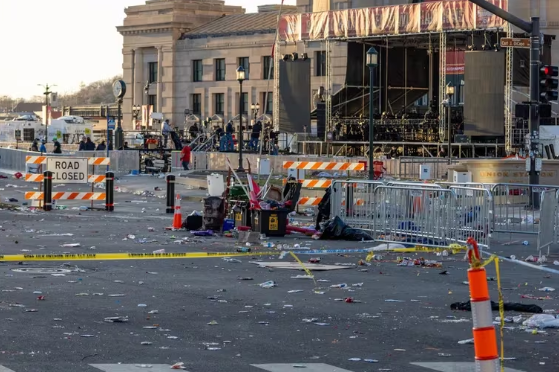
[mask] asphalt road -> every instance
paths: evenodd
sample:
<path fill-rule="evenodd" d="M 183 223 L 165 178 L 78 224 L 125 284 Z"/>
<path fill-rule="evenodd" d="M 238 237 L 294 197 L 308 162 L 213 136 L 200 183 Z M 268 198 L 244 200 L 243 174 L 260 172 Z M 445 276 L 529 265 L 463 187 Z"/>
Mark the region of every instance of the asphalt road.
<path fill-rule="evenodd" d="M 395 262 L 396 254 L 388 254 L 370 267 L 355 266 L 342 270 L 315 273 L 316 285 L 312 280 L 291 278 L 305 272 L 288 270 L 259 268 L 251 258 L 242 258 L 239 264 L 216 258 L 134 261 L 105 261 L 0 263 L 0 317 L 2 333 L 0 340 L 0 372 L 30 372 L 79 371 L 88 372 L 163 371 L 179 361 L 191 372 L 246 372 L 271 371 L 343 372 L 386 371 L 425 372 L 432 370 L 411 363 L 444 363 L 438 370 L 453 372 L 465 371 L 450 362 L 474 362 L 473 345 L 457 343 L 472 337 L 471 313 L 450 311 L 450 303 L 468 301 L 467 265 L 462 256 L 439 257 L 427 252 L 425 259 L 443 260 L 443 268 L 399 267 Z M 116 195 L 116 213 L 71 210 L 78 202 L 61 211 L 39 212 L 0 210 L 0 253 L 5 254 L 90 253 L 128 252 L 149 253 L 161 249 L 171 252 L 234 252 L 235 240 L 220 237 L 194 238 L 188 232 L 168 232 L 163 229 L 171 223 L 171 217 L 164 214 L 165 199 L 135 195 L 130 192 L 152 188 L 161 180 L 147 179 L 121 182 L 129 188 Z M 559 362 L 556 344 L 559 332 L 550 328 L 536 335 L 523 329 L 517 324 L 506 324 L 512 328 L 504 330 L 505 352 L 506 366 L 519 371 L 558 371 Z M 549 311 L 559 310 L 557 292 L 545 293 L 537 290 L 545 286 L 559 288 L 558 276 L 503 262 L 501 276 L 506 302 L 535 303 Z M 315 248 L 368 248 L 376 244 L 313 241 L 302 237 L 269 240 Z M 22 182 L 1 179 L 0 198 L 19 197 L 33 187 Z M 506 246 L 497 238 L 492 249 L 500 254 L 522 257 L 535 253 L 530 246 Z M 364 255 L 321 255 L 323 264 L 356 264 Z M 182 205 L 185 213 L 201 207 L 199 203 L 189 201 Z M 105 317 L 128 317 L 125 323 L 105 323 Z M 266 289 L 257 285 L 270 280 L 276 281 L 277 287 Z M 490 281 L 491 298 L 497 301 L 496 282 Z M 547 300 L 525 299 L 520 295 L 549 296 Z M 361 302 L 351 303 L 336 300 L 348 297 Z M 341 283 L 348 283 L 348 289 L 330 288 Z M 278 262 L 278 257 L 262 257 L 264 261 Z M 494 266 L 489 265 L 488 276 L 495 276 Z M 189 237 L 182 245 L 174 242 Z M 61 246 L 80 243 L 79 247 Z M 363 359 L 379 360 L 371 364 Z M 294 262 L 289 256 L 282 261 Z M 238 280 L 247 276 L 254 280 Z M 445 269 L 449 275 L 439 275 Z"/>

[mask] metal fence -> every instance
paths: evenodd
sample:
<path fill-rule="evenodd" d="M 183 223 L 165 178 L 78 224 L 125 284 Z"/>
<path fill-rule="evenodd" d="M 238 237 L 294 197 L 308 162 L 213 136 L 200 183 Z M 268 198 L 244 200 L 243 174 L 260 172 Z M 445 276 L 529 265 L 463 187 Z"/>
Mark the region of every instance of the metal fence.
<path fill-rule="evenodd" d="M 375 239 L 392 242 L 421 244 L 433 246 L 445 246 L 452 242 L 463 243 L 470 237 L 475 238 L 481 247 L 489 247 L 491 234 L 509 235 L 510 243 L 520 243 L 523 235 L 533 235 L 537 240 L 537 250 L 541 251 L 559 242 L 559 186 L 547 185 L 534 186 L 523 184 L 493 184 L 471 183 L 460 185 L 447 182 L 429 183 L 391 181 L 387 182 L 356 180 L 332 182 L 331 215 L 338 216 L 350 226 L 370 231 Z M 540 209 L 533 208 L 533 200 L 540 200 Z"/>
<path fill-rule="evenodd" d="M 538 226 L 538 238 L 537 245 L 538 251 L 548 248 L 547 254 L 549 255 L 550 247 L 552 244 L 557 243 L 556 228 L 558 222 L 558 218 L 557 214 L 558 210 L 558 201 L 559 191 L 551 190 L 546 190 L 541 193 L 541 201 L 540 220 Z"/>
<path fill-rule="evenodd" d="M 431 246 L 446 246 L 452 242 L 452 220 L 451 215 L 452 191 L 439 188 L 428 188 L 416 189 L 408 187 L 394 186 L 380 186 L 375 189 L 374 198 L 374 213 L 372 234 L 375 240 L 380 240 L 397 243 L 410 243 Z"/>
<path fill-rule="evenodd" d="M 333 181 L 331 193 L 331 215 L 340 217 L 345 222 L 354 226 L 367 230 L 373 230 L 373 218 L 375 210 L 374 193 L 376 188 L 384 184 L 379 181 L 368 181 L 361 180 L 357 181 Z"/>
<path fill-rule="evenodd" d="M 339 217 L 346 223 L 354 227 L 370 231 L 374 239 L 388 242 L 418 244 L 429 246 L 447 246 L 452 243 L 465 243 L 469 237 L 474 237 L 481 247 L 489 247 L 491 223 L 492 194 L 485 188 L 461 187 L 453 186 L 446 188 L 436 184 L 411 183 L 395 182 L 387 183 L 357 180 L 335 181 L 332 186 L 331 207 L 331 214 Z"/>

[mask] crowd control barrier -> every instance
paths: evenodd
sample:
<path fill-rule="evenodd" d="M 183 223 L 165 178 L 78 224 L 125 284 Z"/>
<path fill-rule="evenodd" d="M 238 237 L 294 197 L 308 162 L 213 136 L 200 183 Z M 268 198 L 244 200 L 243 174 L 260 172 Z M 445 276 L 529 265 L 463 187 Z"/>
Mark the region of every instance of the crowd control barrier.
<path fill-rule="evenodd" d="M 371 231 L 375 239 L 402 242 L 408 240 L 427 243 L 432 246 L 439 246 L 454 242 L 463 243 L 467 237 L 473 237 L 482 248 L 488 246 L 490 234 L 499 234 L 499 241 L 508 236 L 510 241 L 504 244 L 521 243 L 528 235 L 537 238 L 536 249 L 540 252 L 547 247 L 549 253 L 551 245 L 559 243 L 559 186 L 544 185 L 467 183 L 462 185 L 446 182 L 430 183 L 390 181 L 386 182 L 355 180 L 337 181 L 332 181 L 331 215 L 340 217 L 346 223 L 351 226 Z M 538 197 L 540 208 L 534 208 L 531 204 Z"/>
<path fill-rule="evenodd" d="M 484 188 L 451 187 L 444 188 L 436 184 L 412 183 L 395 183 L 385 184 L 381 182 L 352 180 L 350 181 L 334 181 L 332 186 L 331 207 L 331 215 L 340 217 L 343 221 L 351 226 L 370 231 L 375 240 L 399 243 L 413 243 L 427 246 L 442 247 L 454 243 L 465 243 L 470 236 L 476 239 L 480 247 L 488 247 L 490 236 L 492 197 L 490 191 Z"/>
<path fill-rule="evenodd" d="M 102 166 L 108 167 L 110 164 L 110 158 L 82 158 L 59 156 L 26 156 L 26 164 L 35 164 L 47 169 L 41 174 L 26 174 L 24 179 L 28 182 L 42 182 L 42 191 L 36 192 L 25 192 L 25 200 L 41 200 L 44 211 L 51 211 L 53 208 L 53 201 L 60 200 L 86 200 L 91 201 L 91 206 L 93 209 L 93 201 L 105 200 L 105 211 L 114 211 L 114 173 L 108 171 L 103 175 L 95 174 L 95 166 Z M 65 191 L 53 192 L 53 183 L 72 184 L 91 184 L 91 192 L 67 192 Z M 105 182 L 105 192 L 94 192 L 94 184 Z"/>

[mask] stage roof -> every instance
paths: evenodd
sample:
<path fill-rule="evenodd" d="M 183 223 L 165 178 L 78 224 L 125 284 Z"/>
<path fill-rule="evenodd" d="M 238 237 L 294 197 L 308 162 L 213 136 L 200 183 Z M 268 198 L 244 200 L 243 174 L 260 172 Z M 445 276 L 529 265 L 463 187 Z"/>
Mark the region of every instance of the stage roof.
<path fill-rule="evenodd" d="M 479 30 L 502 29 L 507 25 L 505 21 L 481 8 L 467 0 L 448 0 L 402 5 L 352 9 L 316 13 L 288 14 L 281 17 L 279 31 L 280 40 L 290 42 L 320 40 L 359 39 L 383 36 L 389 36 L 449 32 L 459 32 Z M 503 9 L 508 10 L 508 0 L 488 0 Z"/>

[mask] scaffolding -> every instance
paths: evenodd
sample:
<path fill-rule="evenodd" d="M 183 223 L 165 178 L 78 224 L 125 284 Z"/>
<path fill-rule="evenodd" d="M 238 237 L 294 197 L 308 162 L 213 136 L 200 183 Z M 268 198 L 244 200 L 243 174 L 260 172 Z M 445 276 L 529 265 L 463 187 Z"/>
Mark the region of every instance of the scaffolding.
<path fill-rule="evenodd" d="M 332 43 L 330 40 L 326 40 L 326 88 L 325 86 L 326 93 L 325 97 L 326 123 L 326 138 L 329 133 L 333 132 L 332 111 L 332 97 L 334 93 L 333 84 L 333 78 L 332 55 Z M 327 138 L 324 139 L 327 140 Z"/>
<path fill-rule="evenodd" d="M 447 35 L 444 31 L 440 33 L 439 56 L 440 61 L 439 66 L 439 107 L 440 118 L 439 123 L 439 137 L 440 141 L 445 141 L 448 132 L 447 127 L 444 103 L 444 99 L 446 95 L 446 83 L 447 61 Z"/>
<path fill-rule="evenodd" d="M 505 113 L 504 111 L 505 119 L 505 150 L 508 156 L 513 152 L 513 96 L 513 87 L 514 83 L 513 76 L 513 68 L 514 48 L 506 48 L 506 52 L 505 91 Z M 506 28 L 507 38 L 513 38 L 514 36 L 512 24 L 508 23 Z"/>
<path fill-rule="evenodd" d="M 274 131 L 279 131 L 280 93 L 279 89 L 280 81 L 280 62 L 282 58 L 281 49 L 281 43 L 280 38 L 277 38 L 276 41 L 272 58 L 273 58 L 272 65 L 273 63 L 273 77 L 274 81 L 272 97 L 273 101 L 272 113 L 273 119 L 273 125 Z"/>
<path fill-rule="evenodd" d="M 336 92 L 334 85 L 335 79 L 340 72 L 341 68 L 333 68 L 338 58 L 335 54 L 336 44 L 351 41 L 359 41 L 368 46 L 384 47 L 378 41 L 386 41 L 386 52 L 383 56 L 383 63 L 387 65 L 390 48 L 389 44 L 394 40 L 405 46 L 413 46 L 427 49 L 429 56 L 429 88 L 425 89 L 429 96 L 429 100 L 438 102 L 439 117 L 438 124 L 432 129 L 438 132 L 438 142 L 443 143 L 448 142 L 449 127 L 450 123 L 446 113 L 448 63 L 447 59 L 448 43 L 448 38 L 454 36 L 454 48 L 456 52 L 456 34 L 462 34 L 457 38 L 461 43 L 460 47 L 467 51 L 470 46 L 467 42 L 470 34 L 474 45 L 474 34 L 491 31 L 499 34 L 505 31 L 507 37 L 513 37 L 513 29 L 508 23 L 505 28 L 498 27 L 485 29 L 427 32 L 418 32 L 411 34 L 396 34 L 361 37 L 328 37 L 314 38 L 313 41 L 321 43 L 325 56 L 324 96 L 326 125 L 325 130 L 325 138 L 320 138 L 321 141 L 327 140 L 328 134 L 333 132 L 337 118 L 334 114 L 333 97 Z M 515 146 L 513 139 L 513 118 L 514 112 L 513 89 L 513 58 L 514 48 L 506 48 L 504 107 L 504 123 L 505 145 L 492 143 L 489 147 L 505 148 L 507 153 L 513 153 Z M 407 48 L 404 53 L 404 82 L 403 87 L 382 86 L 382 77 L 378 83 L 380 112 L 394 112 L 387 93 L 389 89 L 404 89 L 402 97 L 406 111 L 411 104 L 409 92 L 420 88 L 410 86 L 408 80 L 410 76 L 407 69 L 409 57 Z M 274 96 L 273 109 L 275 129 L 279 131 L 279 84 L 280 76 L 279 68 L 274 68 Z M 435 66 L 438 51 L 439 62 L 438 93 L 431 74 L 437 72 Z M 282 57 L 280 51 L 280 41 L 276 45 L 274 62 L 278 67 Z M 345 101 L 347 103 L 358 99 L 363 100 L 363 108 L 367 107 L 364 98 L 367 94 L 363 93 L 361 97 L 352 97 Z M 407 37 L 422 36 L 425 40 L 416 45 L 413 39 L 410 43 Z M 384 79 L 388 82 L 388 67 L 384 68 Z M 384 98 L 380 91 L 385 91 L 386 100 L 381 102 Z M 366 116 L 366 112 L 362 110 L 358 115 Z M 458 146 L 463 144 L 455 143 L 451 146 Z M 475 25 L 477 15 L 473 15 Z M 475 146 L 484 147 L 481 143 Z M 391 65 L 389 68 L 399 68 Z M 374 88 L 369 91 L 375 92 Z"/>

